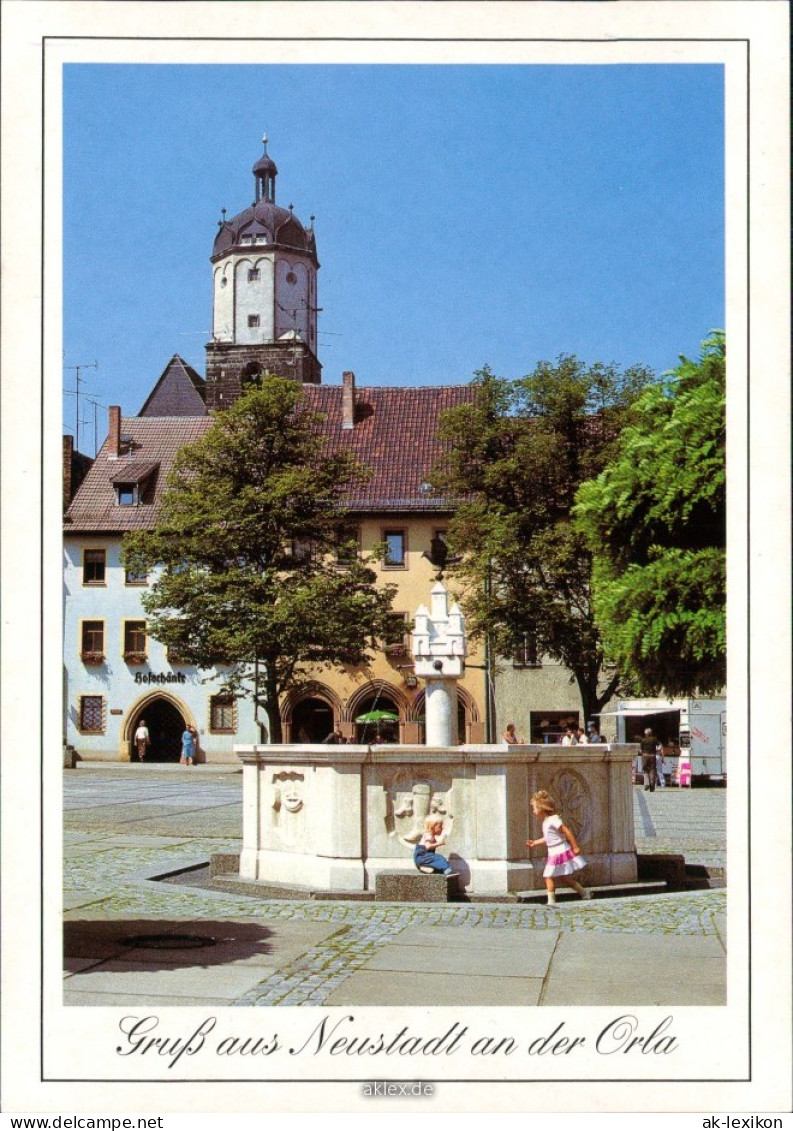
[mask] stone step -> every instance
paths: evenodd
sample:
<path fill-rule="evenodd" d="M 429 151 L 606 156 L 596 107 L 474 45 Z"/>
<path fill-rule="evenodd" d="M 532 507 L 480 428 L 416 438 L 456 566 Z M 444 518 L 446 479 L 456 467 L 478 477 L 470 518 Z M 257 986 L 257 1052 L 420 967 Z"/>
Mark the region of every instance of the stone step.
<path fill-rule="evenodd" d="M 423 903 L 434 902 L 443 903 L 452 901 L 457 895 L 459 877 L 457 873 L 445 874 L 428 874 L 417 871 L 409 872 L 379 873 L 375 879 L 375 897 L 377 901 Z"/>

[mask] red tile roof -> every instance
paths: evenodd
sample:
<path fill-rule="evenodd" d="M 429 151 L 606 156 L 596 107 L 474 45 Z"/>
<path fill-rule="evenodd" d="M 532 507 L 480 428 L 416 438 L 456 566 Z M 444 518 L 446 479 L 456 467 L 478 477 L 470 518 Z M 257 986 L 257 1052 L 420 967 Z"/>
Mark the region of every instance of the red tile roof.
<path fill-rule="evenodd" d="M 345 504 L 357 513 L 451 511 L 450 501 L 430 494 L 427 484 L 430 472 L 445 448 L 436 437 L 442 411 L 473 400 L 474 391 L 470 386 L 406 387 L 363 387 L 355 390 L 355 427 L 349 430 L 342 427 L 342 386 L 305 386 L 304 390 L 309 406 L 325 416 L 323 430 L 328 437 L 330 450 L 349 449 L 359 462 L 373 470 L 368 481 L 353 488 Z M 152 521 L 177 449 L 202 437 L 212 423 L 212 417 L 166 417 L 140 416 L 121 419 L 121 434 L 132 439 L 129 455 L 109 460 L 105 443 L 66 513 L 65 530 L 72 533 L 119 532 L 149 527 Z M 116 505 L 113 483 L 124 481 L 125 462 L 130 473 L 145 464 L 160 464 L 153 474 L 154 486 L 152 503 L 129 507 Z"/>
<path fill-rule="evenodd" d="M 373 473 L 367 482 L 353 489 L 346 502 L 350 509 L 363 512 L 390 511 L 435 511 L 452 509 L 449 501 L 430 494 L 426 480 L 446 447 L 436 438 L 442 411 L 473 401 L 475 393 L 471 386 L 391 387 L 360 387 L 355 390 L 355 426 L 351 429 L 342 429 L 342 386 L 305 386 L 306 395 L 310 406 L 325 415 L 325 430 L 332 450 L 349 449 L 360 463 L 372 469 Z"/>
<path fill-rule="evenodd" d="M 103 445 L 68 510 L 65 520 L 65 531 L 74 533 L 103 532 L 122 532 L 149 527 L 153 521 L 157 504 L 162 494 L 167 475 L 178 449 L 201 438 L 211 425 L 211 417 L 126 417 L 121 419 L 121 434 L 131 438 L 129 455 L 113 459 L 108 458 L 108 443 Z M 144 461 L 148 465 L 159 463 L 159 468 L 153 473 L 154 493 L 152 503 L 133 506 L 116 505 L 113 483 L 123 481 L 126 473 L 139 469 Z"/>

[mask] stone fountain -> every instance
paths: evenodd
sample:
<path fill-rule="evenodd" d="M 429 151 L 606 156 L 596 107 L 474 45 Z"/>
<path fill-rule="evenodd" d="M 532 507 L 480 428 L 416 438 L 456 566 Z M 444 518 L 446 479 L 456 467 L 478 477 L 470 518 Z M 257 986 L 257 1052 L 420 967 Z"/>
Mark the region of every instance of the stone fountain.
<path fill-rule="evenodd" d="M 243 763 L 243 845 L 239 868 L 242 879 L 290 889 L 351 893 L 374 891 L 377 876 L 413 869 L 412 852 L 427 815 L 435 812 L 444 822 L 447 845 L 444 852 L 459 875 L 459 885 L 471 895 L 495 896 L 542 889 L 543 849 L 528 850 L 530 794 L 541 788 L 553 794 L 567 823 L 574 829 L 588 864 L 588 885 L 624 884 L 638 879 L 634 838 L 632 766 L 636 751 L 633 745 L 552 746 L 544 745 L 457 745 L 457 682 L 463 673 L 466 653 L 465 618 L 440 581 L 433 586 L 429 610 L 423 604 L 416 612 L 412 644 L 416 675 L 426 682 L 426 745 L 274 745 L 234 746 Z"/>

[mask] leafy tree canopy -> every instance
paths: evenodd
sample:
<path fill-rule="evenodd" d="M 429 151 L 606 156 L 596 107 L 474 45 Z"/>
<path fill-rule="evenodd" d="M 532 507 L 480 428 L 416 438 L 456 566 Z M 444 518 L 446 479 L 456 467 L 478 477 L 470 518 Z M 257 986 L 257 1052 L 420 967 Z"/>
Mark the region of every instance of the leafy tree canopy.
<path fill-rule="evenodd" d="M 143 599 L 150 632 L 184 661 L 204 668 L 228 664 L 228 684 L 238 695 L 250 692 L 251 664 L 256 663 L 259 702 L 268 710 L 272 740 L 281 740 L 279 698 L 315 666 L 358 665 L 371 659 L 372 640 L 387 633 L 394 586 L 376 587 L 372 565 L 357 554 L 357 543 L 345 543 L 343 497 L 350 485 L 366 473 L 347 452 L 328 453 L 319 415 L 308 409 L 298 383 L 268 375 L 242 395 L 230 409 L 218 414 L 204 437 L 178 453 L 153 529 L 125 537 L 124 561 L 128 568 L 156 572 L 156 580 Z"/>
<path fill-rule="evenodd" d="M 608 655 L 630 681 L 636 694 L 702 694 L 722 689 L 726 680 L 725 569 L 726 493 L 725 452 L 725 380 L 726 354 L 724 334 L 716 332 L 704 343 L 698 362 L 684 358 L 661 385 L 646 390 L 634 406 L 631 422 L 622 433 L 616 455 L 598 476 L 581 486 L 574 514 L 577 526 L 594 556 L 594 611 Z"/>
<path fill-rule="evenodd" d="M 577 487 L 604 468 L 631 403 L 653 379 L 651 372 L 639 366 L 622 371 L 611 365 L 586 365 L 574 356 L 561 355 L 555 363 L 543 362 L 528 376 L 512 381 L 497 377 L 486 367 L 475 376 L 476 400 L 446 413 L 440 429 L 451 450 L 433 476 L 437 487 L 462 499 L 449 531 L 450 549 L 461 559 L 455 568 L 472 636 L 487 637 L 498 654 L 510 655 L 530 640 L 539 652 L 564 663 L 577 683 L 586 715 L 599 710 L 618 686 L 616 672 L 604 673 L 604 655 L 591 605 L 591 555 L 570 519 Z"/>

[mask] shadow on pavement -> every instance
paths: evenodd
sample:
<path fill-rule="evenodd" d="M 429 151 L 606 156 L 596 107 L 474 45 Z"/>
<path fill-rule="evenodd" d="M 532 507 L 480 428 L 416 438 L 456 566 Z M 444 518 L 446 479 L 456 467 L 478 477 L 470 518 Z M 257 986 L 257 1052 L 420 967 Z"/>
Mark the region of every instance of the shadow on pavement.
<path fill-rule="evenodd" d="M 111 920 L 75 920 L 64 923 L 64 973 L 78 973 L 84 969 L 86 959 L 98 963 L 113 961 L 138 964 L 150 969 L 184 967 L 210 967 L 270 956 L 274 948 L 269 941 L 277 932 L 258 923 L 208 920 L 115 919 Z"/>

